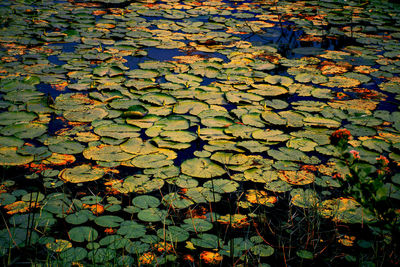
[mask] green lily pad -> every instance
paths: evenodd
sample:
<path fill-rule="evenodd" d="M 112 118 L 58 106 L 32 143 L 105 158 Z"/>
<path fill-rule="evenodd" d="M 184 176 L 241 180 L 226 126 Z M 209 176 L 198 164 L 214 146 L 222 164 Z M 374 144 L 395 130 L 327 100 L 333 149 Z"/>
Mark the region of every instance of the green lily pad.
<path fill-rule="evenodd" d="M 195 75 L 182 73 L 183 74 L 171 74 L 165 75 L 165 79 L 168 81 L 185 85 L 186 87 L 193 86 L 199 86 L 203 79 L 202 78 Z"/>
<path fill-rule="evenodd" d="M 302 120 L 305 122 L 304 125 L 309 126 L 317 126 L 331 128 L 337 128 L 341 126 L 341 122 L 331 119 L 324 118 L 320 117 L 306 117 Z"/>
<path fill-rule="evenodd" d="M 88 259 L 93 262 L 98 263 L 105 263 L 110 260 L 114 259 L 116 256 L 116 251 L 112 249 L 106 248 L 98 248 L 100 249 L 92 250 L 88 253 Z M 102 0 L 104 1 L 106 0 Z"/>
<path fill-rule="evenodd" d="M 148 222 L 155 222 L 162 221 L 166 218 L 167 214 L 167 211 L 158 209 L 159 208 L 148 208 L 150 209 L 145 209 L 140 211 L 138 214 L 138 218 L 143 221 Z"/>
<path fill-rule="evenodd" d="M 225 179 L 215 179 L 205 182 L 203 185 L 203 187 L 211 189 L 213 192 L 222 193 L 228 193 L 236 191 L 239 186 L 240 185 L 236 182 L 231 180 Z"/>
<path fill-rule="evenodd" d="M 189 233 L 184 229 L 180 227 L 176 226 L 168 226 L 168 228 L 166 230 L 165 228 L 157 230 L 157 233 L 158 237 L 167 242 L 174 243 L 178 242 L 182 242 L 188 239 L 189 237 Z"/>
<path fill-rule="evenodd" d="M 62 154 L 77 154 L 81 153 L 84 149 L 85 147 L 78 142 L 72 141 L 67 141 L 62 141 L 55 144 L 50 144 L 48 147 L 51 152 Z"/>
<path fill-rule="evenodd" d="M 213 248 L 211 249 L 218 248 L 223 242 L 217 236 L 213 234 L 204 233 L 200 233 L 196 236 L 199 238 L 191 238 L 191 242 L 196 246 L 204 248 Z"/>
<path fill-rule="evenodd" d="M 8 125 L 0 129 L 0 134 L 8 136 L 12 135 L 18 138 L 28 138 L 33 139 L 42 135 L 47 132 L 47 126 L 43 124 L 37 123 L 21 123 L 19 124 L 14 124 Z"/>
<path fill-rule="evenodd" d="M 268 245 L 262 244 L 258 244 L 250 248 L 250 251 L 255 255 L 262 257 L 268 257 L 274 254 L 274 248 Z"/>
<path fill-rule="evenodd" d="M 319 199 L 316 192 L 312 189 L 308 189 L 304 190 L 300 188 L 299 188 L 292 190 L 290 194 L 292 198 L 291 203 L 296 206 L 303 208 L 311 208 L 316 207 L 318 202 L 319 202 Z"/>
<path fill-rule="evenodd" d="M 112 249 L 119 249 L 123 248 L 128 244 L 130 243 L 130 240 L 126 239 L 119 235 L 111 235 L 104 237 L 98 241 L 101 246 L 107 246 L 107 248 Z"/>
<path fill-rule="evenodd" d="M 154 78 L 158 76 L 159 76 L 159 72 L 155 70 L 145 69 L 135 69 L 128 72 L 125 72 L 125 76 L 126 75 L 131 78 L 136 78 L 147 79 Z"/>
<path fill-rule="evenodd" d="M 334 221 L 338 222 L 349 223 L 356 223 L 369 222 L 373 221 L 373 217 L 362 209 L 361 205 L 354 200 L 349 198 L 339 198 L 333 199 L 326 200 L 322 202 L 318 211 L 323 217 L 330 218 Z"/>
<path fill-rule="evenodd" d="M 184 220 L 184 224 L 181 225 L 181 227 L 187 231 L 195 232 L 197 233 L 201 232 L 205 232 L 212 229 L 213 228 L 213 224 L 208 221 L 204 220 L 206 219 L 194 218 L 188 218 Z"/>
<path fill-rule="evenodd" d="M 68 222 L 68 223 L 76 225 L 82 224 L 88 221 L 90 219 L 88 218 L 94 219 L 93 216 L 94 216 L 92 212 L 88 210 L 81 210 L 69 215 L 64 219 Z"/>
<path fill-rule="evenodd" d="M 198 185 L 198 181 L 197 180 L 185 175 L 180 175 L 174 182 L 176 185 L 182 188 L 192 188 L 197 186 Z"/>
<path fill-rule="evenodd" d="M 104 215 L 96 218 L 94 221 L 97 225 L 108 228 L 112 228 L 117 227 L 121 224 L 120 223 L 124 221 L 121 217 L 117 216 L 109 215 Z"/>
<path fill-rule="evenodd" d="M 133 176 L 128 176 L 130 177 L 126 178 L 123 184 L 123 188 L 118 189 L 124 193 L 131 192 L 135 192 L 141 194 L 147 193 L 156 190 L 161 189 L 164 184 L 164 180 L 160 179 L 152 179 L 150 180 L 148 176 L 145 175 L 137 177 Z"/>
<path fill-rule="evenodd" d="M 18 153 L 17 152 L 18 148 L 16 147 L 0 147 L 0 166 L 10 166 L 23 165 L 31 162 L 34 160 L 34 156 L 30 155 L 22 155 Z"/>
<path fill-rule="evenodd" d="M 287 141 L 290 137 L 290 136 L 279 130 L 256 130 L 252 132 L 252 137 L 256 139 L 264 140 L 270 142 L 282 142 Z M 286 120 L 285 123 L 286 125 Z"/>
<path fill-rule="evenodd" d="M 276 171 L 272 170 L 267 170 L 256 168 L 250 168 L 244 172 L 244 176 L 246 180 L 259 183 L 267 183 L 267 184 L 273 181 L 278 180 L 278 174 Z"/>
<path fill-rule="evenodd" d="M 222 175 L 226 172 L 222 167 L 217 164 L 206 158 L 193 158 L 191 159 L 185 160 L 181 165 L 181 169 L 182 173 L 187 175 L 190 176 L 200 178 L 210 178 L 220 176 Z"/>
<path fill-rule="evenodd" d="M 144 155 L 140 155 L 133 158 L 130 162 L 133 166 L 140 168 L 159 168 L 164 166 L 168 166 L 173 164 L 173 161 L 169 160 L 167 155 L 159 153 L 152 153 L 154 154 Z"/>
<path fill-rule="evenodd" d="M 108 113 L 105 109 L 101 108 L 93 108 L 85 110 L 69 111 L 64 112 L 63 114 L 66 119 L 70 121 L 85 122 L 91 122 L 95 120 L 105 118 L 108 114 Z"/>
<path fill-rule="evenodd" d="M 68 230 L 68 234 L 72 241 L 79 242 L 84 242 L 85 240 L 89 242 L 96 240 L 98 236 L 98 232 L 94 228 L 87 226 L 80 226 L 72 228 L 69 232 Z"/>
<path fill-rule="evenodd" d="M 140 97 L 139 99 L 144 102 L 159 106 L 171 105 L 176 103 L 176 102 L 175 98 L 167 94 L 161 93 L 147 93 Z"/>
<path fill-rule="evenodd" d="M 71 247 L 70 249 L 64 250 L 60 253 L 60 258 L 64 261 L 66 262 L 81 261 L 86 258 L 88 253 L 87 253 L 86 249 L 85 249 L 81 247 Z"/>
<path fill-rule="evenodd" d="M 83 154 L 85 158 L 94 160 L 98 161 L 111 162 L 115 162 L 126 161 L 131 159 L 135 156 L 134 155 L 129 153 L 124 152 L 119 146 L 105 145 L 101 146 L 94 146 L 86 148 L 83 152 Z"/>
<path fill-rule="evenodd" d="M 309 139 L 305 138 L 295 138 L 290 140 L 286 143 L 287 147 L 297 149 L 304 152 L 313 151 L 318 144 Z"/>
<path fill-rule="evenodd" d="M 25 142 L 22 139 L 10 136 L 0 136 L 0 147 L 17 147 L 19 148 L 23 146 Z"/>
<path fill-rule="evenodd" d="M 169 206 L 171 205 L 172 207 L 180 209 L 189 207 L 190 206 L 195 203 L 191 200 L 186 198 L 182 198 L 182 195 L 179 194 L 175 192 L 167 194 L 163 198 L 163 204 L 167 206 Z"/>
<path fill-rule="evenodd" d="M 195 187 L 197 188 L 190 188 L 186 191 L 185 195 L 195 202 L 197 203 L 201 203 L 218 202 L 221 200 L 221 196 L 219 193 L 211 191 L 209 188 L 199 187 Z"/>
<path fill-rule="evenodd" d="M 265 184 L 264 188 L 270 191 L 280 193 L 286 192 L 292 190 L 292 188 L 290 184 L 284 181 L 280 180 L 276 180 L 269 183 Z"/>
<path fill-rule="evenodd" d="M 138 196 L 133 199 L 132 202 L 133 205 L 142 209 L 155 208 L 159 206 L 160 204 L 160 200 L 157 198 L 153 196 L 144 195 L 142 196 Z"/>
<path fill-rule="evenodd" d="M 120 224 L 120 228 L 118 229 L 117 233 L 124 236 L 126 238 L 132 239 L 137 238 L 143 237 L 146 233 L 146 228 L 145 226 L 134 221 L 125 221 Z"/>
<path fill-rule="evenodd" d="M 243 252 L 251 249 L 254 245 L 250 240 L 239 237 L 238 238 L 234 238 L 230 240 L 229 240 L 228 244 L 224 245 L 220 251 L 219 253 L 223 255 L 230 256 L 233 254 L 233 256 L 237 257 L 243 254 Z"/>
<path fill-rule="evenodd" d="M 46 248 L 54 252 L 61 252 L 66 250 L 72 247 L 72 243 L 66 240 L 61 239 L 57 239 L 53 241 L 55 242 L 48 243 L 46 244 Z"/>
<path fill-rule="evenodd" d="M 97 168 L 93 168 L 92 166 L 85 164 L 71 168 L 67 168 L 62 170 L 59 174 L 59 178 L 66 182 L 76 183 L 80 183 L 85 182 L 94 181 L 99 179 L 102 178 L 105 172 L 101 169 Z"/>
<path fill-rule="evenodd" d="M 250 93 L 253 93 L 261 96 L 266 97 L 278 96 L 283 95 L 288 93 L 288 91 L 285 87 L 267 84 L 253 84 L 252 86 L 257 89 L 247 91 Z"/>
<path fill-rule="evenodd" d="M 248 157 L 246 155 L 242 154 L 238 154 L 223 152 L 216 152 L 211 156 L 211 160 L 213 160 L 219 162 L 224 165 L 241 165 L 247 162 L 248 161 Z"/>
<path fill-rule="evenodd" d="M 312 252 L 305 250 L 300 250 L 296 252 L 297 256 L 299 256 L 301 258 L 306 259 L 310 259 L 310 260 L 314 258 L 314 256 Z"/>
<path fill-rule="evenodd" d="M 35 113 L 31 112 L 17 112 L 13 111 L 15 112 L 4 112 L 0 113 L 0 125 L 8 125 L 20 123 L 27 123 L 32 121 L 38 117 Z"/>
<path fill-rule="evenodd" d="M 140 128 L 135 126 L 124 124 L 108 124 L 106 125 L 102 125 L 98 127 L 95 128 L 94 131 L 97 135 L 101 136 L 114 138 L 116 139 L 120 139 L 138 137 L 139 135 Z"/>

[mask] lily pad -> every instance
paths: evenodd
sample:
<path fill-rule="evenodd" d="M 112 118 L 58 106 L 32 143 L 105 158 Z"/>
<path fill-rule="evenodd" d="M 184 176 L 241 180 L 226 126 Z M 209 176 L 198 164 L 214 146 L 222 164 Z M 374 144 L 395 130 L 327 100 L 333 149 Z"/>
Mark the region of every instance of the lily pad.
<path fill-rule="evenodd" d="M 73 111 L 68 111 L 63 114 L 66 119 L 70 121 L 85 122 L 92 122 L 92 121 L 97 119 L 101 119 L 108 115 L 108 113 L 105 109 L 101 108 L 92 108 L 92 109 Z"/>
<path fill-rule="evenodd" d="M 112 215 L 104 215 L 96 218 L 94 221 L 97 225 L 104 227 L 110 227 L 112 228 L 117 227 L 121 224 L 120 223 L 124 221 L 121 217 Z"/>
<path fill-rule="evenodd" d="M 200 178 L 210 178 L 220 176 L 226 173 L 226 171 L 220 166 L 209 159 L 205 158 L 194 158 L 184 161 L 181 165 L 181 169 L 182 173 L 187 175 L 190 176 Z"/>
<path fill-rule="evenodd" d="M 84 242 L 85 240 L 89 242 L 96 240 L 98 236 L 98 232 L 93 228 L 88 226 L 80 226 L 72 228 L 69 232 L 68 230 L 68 234 L 72 241 L 79 242 Z"/>
<path fill-rule="evenodd" d="M 369 222 L 373 221 L 373 217 L 370 215 L 364 212 L 360 204 L 355 201 L 355 200 L 347 198 L 339 198 L 333 199 L 323 201 L 320 207 L 319 212 L 323 217 L 330 218 L 334 221 L 338 222 L 349 223 L 356 223 Z"/>
<path fill-rule="evenodd" d="M 133 137 L 138 137 L 139 135 L 140 128 L 135 126 L 124 124 L 108 124 L 106 125 L 102 125 L 98 127 L 95 128 L 94 131 L 97 135 L 101 136 L 114 138 L 117 139 L 121 139 Z"/>
<path fill-rule="evenodd" d="M 138 214 L 138 218 L 143 221 L 148 222 L 156 222 L 165 220 L 167 213 L 165 210 L 161 210 L 157 208 L 148 208 L 150 209 L 145 209 L 140 211 Z"/>
<path fill-rule="evenodd" d="M 168 226 L 168 228 L 167 229 L 163 228 L 158 230 L 157 233 L 158 237 L 167 242 L 174 243 L 178 242 L 182 242 L 188 239 L 189 238 L 189 234 L 187 231 L 180 227 L 176 226 Z"/>
<path fill-rule="evenodd" d="M 76 183 L 80 183 L 85 182 L 94 181 L 99 179 L 102 178 L 105 172 L 102 169 L 98 168 L 93 168 L 92 166 L 85 164 L 71 168 L 67 168 L 63 170 L 59 173 L 59 178 L 66 182 Z"/>
<path fill-rule="evenodd" d="M 83 154 L 85 158 L 94 160 L 98 161 L 111 162 L 115 162 L 126 161 L 131 159 L 135 156 L 134 155 L 129 153 L 124 152 L 119 146 L 105 145 L 102 145 L 98 146 L 94 146 L 87 148 L 83 151 Z"/>
<path fill-rule="evenodd" d="M 0 147 L 0 166 L 10 166 L 23 165 L 31 162 L 34 160 L 34 156 L 30 155 L 22 155 L 17 153 L 18 148 L 16 147 Z"/>
<path fill-rule="evenodd" d="M 142 196 L 138 196 L 133 199 L 132 202 L 133 205 L 142 209 L 155 208 L 159 206 L 160 202 L 161 201 L 157 198 L 153 196 L 144 195 Z"/>

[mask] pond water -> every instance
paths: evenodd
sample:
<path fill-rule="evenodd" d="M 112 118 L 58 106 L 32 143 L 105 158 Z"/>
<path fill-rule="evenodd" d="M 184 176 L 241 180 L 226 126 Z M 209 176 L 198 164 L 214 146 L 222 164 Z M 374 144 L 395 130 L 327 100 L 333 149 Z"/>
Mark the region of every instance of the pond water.
<path fill-rule="evenodd" d="M 347 149 L 359 152 L 358 166 L 374 171 L 380 166 L 380 155 L 389 161 L 380 195 L 397 208 L 400 200 L 399 176 L 400 156 L 400 44 L 400 6 L 386 1 L 348 1 L 342 0 L 286 1 L 137 1 L 111 0 L 83 1 L 22 0 L 18 1 L 0 1 L 0 165 L 2 172 L 0 183 L 0 206 L 2 217 L 0 232 L 0 255 L 4 264 L 50 264 L 66 266 L 203 265 L 283 266 L 304 264 L 326 266 L 356 262 L 367 265 L 375 260 L 372 245 L 373 231 L 363 225 L 375 224 L 376 219 L 348 194 L 339 178 L 349 174 L 349 163 L 331 143 L 331 135 L 338 130 L 348 129 L 352 136 Z M 398 255 L 384 260 L 385 264 L 395 264 Z"/>

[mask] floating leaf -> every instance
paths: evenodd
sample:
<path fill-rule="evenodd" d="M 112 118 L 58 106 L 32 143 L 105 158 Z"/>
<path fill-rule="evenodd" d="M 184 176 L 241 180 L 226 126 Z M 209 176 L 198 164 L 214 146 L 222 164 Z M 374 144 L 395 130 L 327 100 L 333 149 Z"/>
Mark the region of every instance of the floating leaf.
<path fill-rule="evenodd" d="M 0 147 L 0 166 L 8 166 L 23 165 L 31 162 L 34 160 L 34 156 L 30 155 L 25 156 L 17 153 L 18 148 L 16 147 Z"/>
<path fill-rule="evenodd" d="M 208 181 L 203 184 L 203 187 L 211 189 L 213 192 L 222 193 L 228 193 L 236 191 L 239 186 L 240 185 L 236 182 L 231 180 L 225 179 L 215 179 Z"/>
<path fill-rule="evenodd" d="M 299 188 L 291 191 L 291 197 L 292 195 L 291 203 L 296 206 L 303 208 L 311 208 L 316 207 L 319 201 L 317 194 L 314 190 L 308 189 L 304 190 Z"/>
<path fill-rule="evenodd" d="M 127 153 L 122 150 L 119 146 L 107 145 L 101 145 L 99 146 L 94 146 L 86 148 L 83 152 L 83 154 L 85 158 L 94 160 L 98 161 L 113 162 L 126 161 L 133 158 L 134 156 L 133 154 Z"/>
<path fill-rule="evenodd" d="M 195 232 L 197 233 L 201 232 L 205 232 L 212 229 L 213 228 L 213 224 L 203 219 L 197 218 L 188 218 L 184 220 L 184 223 L 186 224 L 182 224 L 181 227 L 187 231 Z"/>
<path fill-rule="evenodd" d="M 84 149 L 85 147 L 78 142 L 72 141 L 62 141 L 55 144 L 51 144 L 48 146 L 49 150 L 55 153 L 64 154 L 77 154 L 81 153 Z"/>
<path fill-rule="evenodd" d="M 105 215 L 97 217 L 95 220 L 94 220 L 97 225 L 104 227 L 112 227 L 110 228 L 118 227 L 120 223 L 124 221 L 121 217 L 117 216 L 109 215 Z"/>
<path fill-rule="evenodd" d="M 276 180 L 278 181 L 273 181 L 269 183 L 268 183 L 263 187 L 266 189 L 273 192 L 283 193 L 284 192 L 290 191 L 292 188 L 290 184 L 282 180 Z"/>
<path fill-rule="evenodd" d="M 163 199 L 163 202 L 164 204 L 169 206 L 170 205 L 175 208 L 181 209 L 182 208 L 186 208 L 194 204 L 192 200 L 182 197 L 183 196 L 177 193 L 170 193 L 166 195 L 165 195 Z"/>
<path fill-rule="evenodd" d="M 161 201 L 157 198 L 152 196 L 144 195 L 142 196 L 138 196 L 133 199 L 132 202 L 133 205 L 142 209 L 155 208 L 159 206 L 160 202 Z"/>
<path fill-rule="evenodd" d="M 109 137 L 117 139 L 122 139 L 132 137 L 138 137 L 139 135 L 140 128 L 131 125 L 123 124 L 110 124 L 106 125 L 102 125 L 98 127 L 95 128 L 94 131 L 97 135 L 102 136 Z"/>
<path fill-rule="evenodd" d="M 271 246 L 263 244 L 257 244 L 259 245 L 255 245 L 249 249 L 255 255 L 262 257 L 267 257 L 271 256 L 274 252 L 274 248 L 271 247 Z"/>
<path fill-rule="evenodd" d="M 246 195 L 245 194 L 247 201 L 248 201 L 253 204 L 258 204 L 268 206 L 270 207 L 274 205 L 273 204 L 277 202 L 277 198 L 274 196 L 268 196 L 268 193 L 262 190 L 258 190 L 250 189 L 251 190 L 247 190 Z"/>
<path fill-rule="evenodd" d="M 114 259 L 116 257 L 116 253 L 115 250 L 107 248 L 99 248 L 95 250 L 91 250 L 88 254 L 88 257 L 90 261 L 97 263 L 105 263 L 110 260 Z"/>
<path fill-rule="evenodd" d="M 181 164 L 181 169 L 182 173 L 193 177 L 202 178 L 210 178 L 220 176 L 224 174 L 225 174 L 225 170 L 220 166 L 214 163 L 210 160 L 206 158 L 193 158 L 185 161 Z"/>
<path fill-rule="evenodd" d="M 68 120 L 70 121 L 85 122 L 92 122 L 92 121 L 97 119 L 101 119 L 108 115 L 108 112 L 102 108 L 92 108 L 92 109 L 73 111 L 68 111 L 63 113 L 64 117 Z"/>
<path fill-rule="evenodd" d="M 163 228 L 158 230 L 157 233 L 158 237 L 167 242 L 173 243 L 180 242 L 187 240 L 189 238 L 189 234 L 187 231 L 180 227 L 176 226 L 168 226 L 168 228 L 167 229 Z"/>
<path fill-rule="evenodd" d="M 327 218 L 332 218 L 333 221 L 348 223 L 359 223 L 371 221 L 374 219 L 371 215 L 364 212 L 360 204 L 355 201 L 355 200 L 347 198 L 339 198 L 322 201 L 319 211 L 321 215 Z"/>
<path fill-rule="evenodd" d="M 312 183 L 315 179 L 315 175 L 311 172 L 304 170 L 300 170 L 302 171 L 283 171 L 279 172 L 278 177 L 284 181 L 288 182 L 289 184 L 298 185 L 303 185 Z"/>
<path fill-rule="evenodd" d="M 198 203 L 218 202 L 221 200 L 221 196 L 219 193 L 211 191 L 209 188 L 199 187 L 195 187 L 197 188 L 190 188 L 186 191 L 185 195 L 195 202 Z"/>
<path fill-rule="evenodd" d="M 318 144 L 309 139 L 305 138 L 295 138 L 290 140 L 286 143 L 287 147 L 297 149 L 301 151 L 305 151 L 305 152 L 309 151 L 313 151 L 316 146 L 318 146 Z"/>
<path fill-rule="evenodd" d="M 126 238 L 139 238 L 145 235 L 146 231 L 146 227 L 134 221 L 125 221 L 120 224 L 120 228 L 118 229 L 117 233 L 124 236 Z"/>
<path fill-rule="evenodd" d="M 47 126 L 43 124 L 39 123 L 20 123 L 18 124 L 14 124 L 8 125 L 0 129 L 0 134 L 8 136 L 12 135 L 18 138 L 28 138 L 33 139 L 42 135 L 47 132 Z"/>
<path fill-rule="evenodd" d="M 38 117 L 35 113 L 31 112 L 3 112 L 1 113 L 0 114 L 0 125 L 8 125 L 20 123 L 27 123 L 31 121 L 32 121 Z"/>
<path fill-rule="evenodd" d="M 76 225 L 82 224 L 88 221 L 90 217 L 92 220 L 93 218 L 93 213 L 88 210 L 81 210 L 69 215 L 64 219 L 68 222 L 68 223 Z"/>
<path fill-rule="evenodd" d="M 221 255 L 231 256 L 233 253 L 233 256 L 237 257 L 241 255 L 245 251 L 250 250 L 254 245 L 250 240 L 242 238 L 238 237 L 240 238 L 234 238 L 230 240 L 229 240 L 228 244 L 224 245 L 220 251 Z"/>
<path fill-rule="evenodd" d="M 204 248 L 214 248 L 212 249 L 219 247 L 222 242 L 217 236 L 213 234 L 204 233 L 200 233 L 196 236 L 198 236 L 198 238 L 192 238 L 191 241 L 195 246 L 198 246 Z"/>
<path fill-rule="evenodd" d="M 67 168 L 63 170 L 59 173 L 59 178 L 66 182 L 77 183 L 92 181 L 102 178 L 105 172 L 101 169 L 97 168 L 93 168 L 92 166 L 85 164 L 71 168 Z"/>
<path fill-rule="evenodd" d="M 62 259 L 67 262 L 80 261 L 86 258 L 88 253 L 87 253 L 86 249 L 79 247 L 75 247 L 65 250 L 63 250 L 60 254 L 61 259 Z"/>
<path fill-rule="evenodd" d="M 140 211 L 138 214 L 138 218 L 143 221 L 150 222 L 152 222 L 163 221 L 167 215 L 167 212 L 164 210 L 160 210 L 157 208 L 148 208 L 150 209 L 145 209 Z"/>
<path fill-rule="evenodd" d="M 310 251 L 304 250 L 300 250 L 296 252 L 297 256 L 299 256 L 301 258 L 306 259 L 310 259 L 310 260 L 314 258 L 313 252 L 312 254 Z"/>
<path fill-rule="evenodd" d="M 330 128 L 337 128 L 341 126 L 341 122 L 332 119 L 328 119 L 320 117 L 306 117 L 302 120 L 306 123 L 303 123 L 307 126 L 318 126 Z"/>
<path fill-rule="evenodd" d="M 66 240 L 60 239 L 55 239 L 54 242 L 46 244 L 46 248 L 54 252 L 56 252 L 58 253 L 66 250 L 72 247 L 72 243 Z"/>
<path fill-rule="evenodd" d="M 93 228 L 88 226 L 80 226 L 72 228 L 69 232 L 68 230 L 68 234 L 72 241 L 79 242 L 84 242 L 85 240 L 89 242 L 96 240 L 98 236 L 98 232 Z"/>

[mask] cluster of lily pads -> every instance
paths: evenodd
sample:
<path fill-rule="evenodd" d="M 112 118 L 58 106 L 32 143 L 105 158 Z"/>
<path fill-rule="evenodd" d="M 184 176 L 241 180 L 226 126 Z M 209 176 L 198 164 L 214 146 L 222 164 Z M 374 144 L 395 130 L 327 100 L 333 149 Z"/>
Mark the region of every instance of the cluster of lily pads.
<path fill-rule="evenodd" d="M 386 6 L 360 6 L 355 2 L 330 1 L 152 1 L 134 2 L 118 0 L 86 1 L 45 1 L 1 2 L 0 55 L 2 59 L 0 67 L 0 165 L 13 171 L 26 173 L 25 178 L 2 177 L 0 188 L 0 203 L 6 224 L 0 231 L 0 255 L 7 255 L 15 247 L 44 246 L 53 258 L 67 263 L 85 261 L 110 264 L 161 263 L 181 257 L 180 253 L 167 254 L 166 243 L 183 249 L 214 250 L 227 257 L 249 255 L 263 263 L 275 250 L 255 233 L 229 239 L 214 229 L 225 224 L 249 228 L 258 215 L 248 212 L 261 205 L 272 209 L 278 199 L 300 208 L 316 208 L 321 216 L 345 223 L 361 223 L 375 220 L 364 214 L 361 206 L 355 200 L 331 194 L 340 184 L 335 178 L 336 173 L 347 174 L 347 167 L 336 163 L 340 155 L 330 143 L 329 137 L 336 129 L 347 128 L 355 138 L 350 142 L 366 166 L 373 166 L 381 154 L 387 156 L 392 163 L 399 165 L 400 157 L 400 87 L 399 10 Z M 232 197 L 237 205 L 234 213 L 219 214 L 208 208 Z M 388 197 L 400 200 L 399 175 L 391 182 Z M 352 40 L 353 45 L 332 49 L 341 46 L 340 40 Z M 40 185 L 31 190 L 25 187 L 27 182 Z M 200 207 L 208 207 L 201 215 L 193 213 Z M 288 191 L 289 200 L 282 197 Z M 364 12 L 369 7 L 375 12 Z"/>

